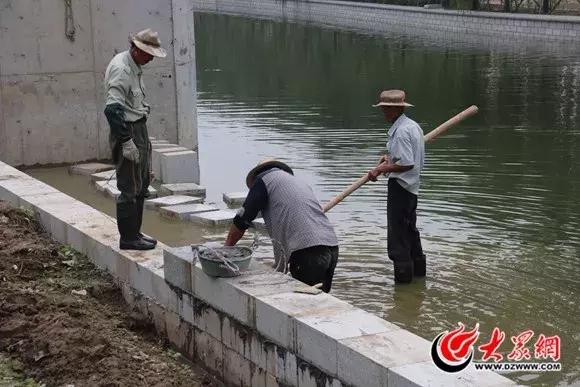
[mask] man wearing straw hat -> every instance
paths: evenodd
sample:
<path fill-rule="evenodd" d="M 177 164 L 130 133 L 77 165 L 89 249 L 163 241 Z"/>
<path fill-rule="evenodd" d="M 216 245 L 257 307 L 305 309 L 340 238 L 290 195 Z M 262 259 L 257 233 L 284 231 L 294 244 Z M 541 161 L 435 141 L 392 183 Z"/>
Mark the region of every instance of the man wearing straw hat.
<path fill-rule="evenodd" d="M 388 132 L 387 155 L 382 157 L 376 167 L 368 172 L 368 176 L 371 181 L 376 181 L 379 175 L 389 173 L 387 206 L 388 236 L 388 254 L 394 265 L 394 275 L 396 283 L 410 283 L 414 277 L 423 277 L 426 273 L 426 259 L 422 249 L 420 234 L 416 226 L 417 197 L 420 184 L 420 174 L 424 164 L 424 143 L 423 132 L 419 125 L 404 114 L 405 108 L 414 106 L 405 101 L 405 92 L 400 90 L 386 90 L 381 93 L 379 102 L 373 107 L 381 107 L 386 121 L 392 124 Z"/>
<path fill-rule="evenodd" d="M 142 250 L 154 249 L 157 241 L 140 233 L 142 221 L 144 200 L 147 195 L 150 181 L 150 163 L 151 147 L 146 125 L 147 118 L 150 112 L 150 106 L 145 99 L 146 95 L 142 77 L 142 66 L 148 63 L 155 57 L 164 58 L 166 54 L 159 41 L 158 34 L 150 29 L 146 29 L 130 37 L 130 49 L 118 54 L 112 59 L 107 68 L 104 81 L 106 100 L 105 114 L 110 125 L 110 144 L 112 152 L 112 158 L 116 166 L 117 186 L 121 193 L 117 200 L 116 210 L 121 249 Z"/>
<path fill-rule="evenodd" d="M 250 190 L 242 208 L 235 217 L 225 243 L 226 246 L 234 246 L 242 237 L 247 229 L 253 226 L 253 221 L 260 211 L 263 215 L 265 225 L 272 240 L 277 270 L 286 273 L 288 265 L 293 277 L 311 286 L 322 283 L 321 289 L 325 292 L 330 292 L 333 277 L 338 258 L 338 241 L 333 228 L 323 211 L 310 186 L 294 176 L 293 170 L 283 162 L 271 158 L 261 162 L 247 174 L 246 183 Z"/>

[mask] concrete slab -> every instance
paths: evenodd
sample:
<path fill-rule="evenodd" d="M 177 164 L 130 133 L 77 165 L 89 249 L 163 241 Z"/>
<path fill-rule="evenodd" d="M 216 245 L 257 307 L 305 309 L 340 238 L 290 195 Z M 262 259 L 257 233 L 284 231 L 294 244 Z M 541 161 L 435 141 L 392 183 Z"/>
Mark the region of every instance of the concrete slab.
<path fill-rule="evenodd" d="M 264 219 L 262 218 L 258 218 L 253 221 L 254 228 L 259 231 L 265 232 L 267 231 Z"/>
<path fill-rule="evenodd" d="M 193 292 L 192 283 L 192 277 L 191 273 L 192 267 L 193 256 L 190 256 L 185 259 L 181 258 L 182 254 L 178 254 L 172 253 L 169 249 L 164 251 L 164 263 L 163 267 L 164 271 L 164 276 L 167 282 L 190 294 Z"/>
<path fill-rule="evenodd" d="M 432 361 L 426 361 L 392 368 L 388 370 L 388 386 L 402 387 L 405 386 L 427 386 L 440 387 L 455 386 L 459 385 L 464 386 L 480 386 L 485 387 L 498 386 L 514 386 L 518 384 L 502 376 L 490 371 L 482 371 L 476 370 L 472 364 L 458 374 L 451 374 L 445 373 L 436 367 Z"/>
<path fill-rule="evenodd" d="M 337 364 L 338 340 L 392 331 L 400 329 L 399 327 L 363 310 L 355 309 L 345 311 L 339 307 L 337 310 L 329 310 L 311 314 L 307 316 L 296 318 L 296 352 L 301 358 L 313 363 L 331 375 L 336 375 L 338 371 Z"/>
<path fill-rule="evenodd" d="M 89 176 L 97 173 L 114 169 L 114 166 L 110 164 L 96 163 L 87 163 L 85 164 L 80 164 L 74 165 L 69 168 L 69 172 L 72 174 L 83 175 Z"/>
<path fill-rule="evenodd" d="M 346 312 L 354 310 L 351 305 L 325 293 L 314 295 L 296 293 L 281 293 L 277 294 L 259 296 L 255 297 L 255 309 L 256 327 L 259 332 L 275 342 L 291 351 L 295 351 L 297 346 L 296 327 L 294 318 L 301 316 L 306 316 L 314 314 L 319 314 L 332 311 L 334 313 Z"/>
<path fill-rule="evenodd" d="M 114 182 L 114 187 L 116 187 L 116 180 L 98 180 L 100 181 L 95 181 L 95 188 L 100 192 L 105 192 L 107 186 L 112 185 L 112 182 Z"/>
<path fill-rule="evenodd" d="M 430 343 L 426 340 L 403 329 L 397 329 L 389 332 L 339 340 L 337 355 L 338 359 L 338 377 L 346 383 L 357 385 L 387 385 L 388 377 L 388 369 L 409 364 L 431 361 L 430 354 Z"/>
<path fill-rule="evenodd" d="M 145 207 L 151 209 L 157 209 L 161 207 L 165 207 L 172 206 L 190 204 L 199 204 L 203 203 L 204 198 L 184 195 L 171 195 L 154 199 L 150 199 L 145 201 Z"/>
<path fill-rule="evenodd" d="M 165 140 L 150 140 L 152 145 L 167 144 L 169 144 L 169 141 Z"/>
<path fill-rule="evenodd" d="M 107 171 L 91 174 L 91 178 L 93 181 L 108 180 L 116 180 L 116 171 L 113 169 Z"/>
<path fill-rule="evenodd" d="M 248 193 L 248 191 L 243 191 L 239 192 L 223 193 L 223 200 L 230 208 L 235 207 L 240 207 L 244 202 Z"/>
<path fill-rule="evenodd" d="M 166 184 L 199 182 L 199 174 L 197 168 L 197 153 L 188 149 L 188 151 L 164 153 L 161 154 L 161 180 Z"/>
<path fill-rule="evenodd" d="M 201 204 L 184 204 L 182 205 L 178 205 L 160 208 L 160 214 L 165 217 L 175 219 L 187 220 L 191 214 L 195 214 L 216 212 L 219 210 L 216 206 Z"/>
<path fill-rule="evenodd" d="M 152 148 L 153 150 L 164 149 L 180 147 L 178 145 L 166 143 L 153 143 L 152 141 Z"/>
<path fill-rule="evenodd" d="M 226 226 L 231 224 L 236 214 L 236 211 L 230 210 L 220 210 L 211 212 L 195 214 L 191 215 L 189 219 L 194 223 L 202 225 L 213 226 Z"/>
<path fill-rule="evenodd" d="M 152 150 L 152 154 L 151 161 L 152 172 L 154 173 L 156 180 L 162 181 L 161 159 L 161 155 L 165 153 L 179 152 L 188 150 L 187 148 L 181 147 L 176 145 L 172 147 L 163 147 Z"/>
<path fill-rule="evenodd" d="M 95 182 L 95 186 L 98 191 L 104 193 L 105 195 L 115 199 L 121 194 L 117 187 L 117 180 L 101 180 Z M 157 197 L 157 190 L 149 185 L 148 191 L 149 193 L 149 197 L 153 198 Z"/>
<path fill-rule="evenodd" d="M 179 184 L 162 184 L 160 190 L 162 195 L 188 195 L 206 198 L 206 190 L 205 188 L 194 183 L 181 183 Z"/>

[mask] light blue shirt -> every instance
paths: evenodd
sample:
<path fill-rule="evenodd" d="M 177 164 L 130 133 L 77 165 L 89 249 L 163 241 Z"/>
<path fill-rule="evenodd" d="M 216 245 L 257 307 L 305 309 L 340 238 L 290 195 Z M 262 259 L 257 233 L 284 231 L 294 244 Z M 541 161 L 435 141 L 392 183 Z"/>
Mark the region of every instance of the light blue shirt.
<path fill-rule="evenodd" d="M 391 173 L 389 177 L 398 179 L 401 185 L 408 191 L 418 196 L 420 184 L 420 175 L 424 165 L 425 156 L 423 131 L 417 123 L 409 118 L 403 113 L 393 124 L 388 132 L 387 151 L 392 163 L 403 166 L 413 166 L 413 168 L 407 171 L 399 173 Z"/>

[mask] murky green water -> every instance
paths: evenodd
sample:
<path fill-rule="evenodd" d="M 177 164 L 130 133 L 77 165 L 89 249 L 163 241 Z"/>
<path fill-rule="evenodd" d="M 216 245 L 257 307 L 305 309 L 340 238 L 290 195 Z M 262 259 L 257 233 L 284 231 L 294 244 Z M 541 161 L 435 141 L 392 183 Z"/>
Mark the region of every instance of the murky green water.
<path fill-rule="evenodd" d="M 509 336 L 500 349 L 507 355 L 513 348 L 508 338 L 530 328 L 538 334 L 561 335 L 563 372 L 542 375 L 514 374 L 509 377 L 526 384 L 580 384 L 579 328 L 580 264 L 580 54 L 572 49 L 562 51 L 504 45 L 501 49 L 482 44 L 456 46 L 401 36 L 375 37 L 298 25 L 211 15 L 196 15 L 200 139 L 202 179 L 212 198 L 226 191 L 240 191 L 247 170 L 265 156 L 276 156 L 289 162 L 298 175 L 311 183 L 322 201 L 328 200 L 367 170 L 385 149 L 386 127 L 379 112 L 369 107 L 383 88 L 404 88 L 415 108 L 408 112 L 427 132 L 468 105 L 477 104 L 481 110 L 478 116 L 455 128 L 427 148 L 427 163 L 420 195 L 419 220 L 429 264 L 429 277 L 410 286 L 394 287 L 391 266 L 386 254 L 386 182 L 365 186 L 329 213 L 341 241 L 341 256 L 336 277 L 334 294 L 430 339 L 461 321 L 471 326 L 479 321 L 483 339 L 487 340 L 494 326 L 500 327 Z"/>

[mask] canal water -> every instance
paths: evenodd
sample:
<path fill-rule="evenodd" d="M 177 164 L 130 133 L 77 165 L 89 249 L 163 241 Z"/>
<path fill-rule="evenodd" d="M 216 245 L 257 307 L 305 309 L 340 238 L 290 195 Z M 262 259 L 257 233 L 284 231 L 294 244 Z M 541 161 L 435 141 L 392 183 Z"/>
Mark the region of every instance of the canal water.
<path fill-rule="evenodd" d="M 273 155 L 291 164 L 297 176 L 311 183 L 322 203 L 341 191 L 370 168 L 384 151 L 387 127 L 380 112 L 371 107 L 382 88 L 406 89 L 408 100 L 416 106 L 407 113 L 420 123 L 425 133 L 473 103 L 480 107 L 480 113 L 429 145 L 419 201 L 418 222 L 428 260 L 428 277 L 407 286 L 393 286 L 392 266 L 386 255 L 386 181 L 366 185 L 329 213 L 340 240 L 340 257 L 333 294 L 429 339 L 461 322 L 471 327 L 480 323 L 480 343 L 487 341 L 496 325 L 508 336 L 500 348 L 505 358 L 514 347 L 509 338 L 531 328 L 536 334 L 527 345 L 532 351 L 538 334 L 561 336 L 563 372 L 541 374 L 519 373 L 509 376 L 522 384 L 580 384 L 579 330 L 580 262 L 580 49 L 509 45 L 509 38 L 499 47 L 482 44 L 455 44 L 396 35 L 378 37 L 301 25 L 218 15 L 198 14 L 195 19 L 197 61 L 199 130 L 202 179 L 211 197 L 242 188 L 246 172 L 261 159 Z"/>

